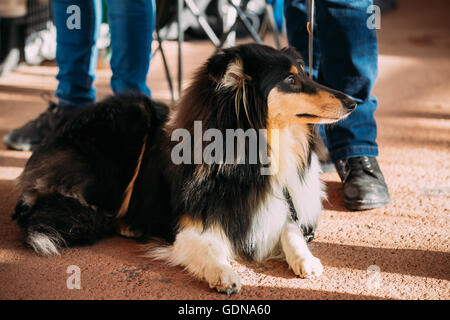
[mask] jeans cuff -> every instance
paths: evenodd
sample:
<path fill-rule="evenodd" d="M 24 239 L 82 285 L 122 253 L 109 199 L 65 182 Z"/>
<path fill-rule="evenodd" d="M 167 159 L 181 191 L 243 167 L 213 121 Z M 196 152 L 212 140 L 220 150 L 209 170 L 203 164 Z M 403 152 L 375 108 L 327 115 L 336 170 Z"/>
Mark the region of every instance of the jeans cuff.
<path fill-rule="evenodd" d="M 378 147 L 376 146 L 360 145 L 362 146 L 349 146 L 341 148 L 334 150 L 329 150 L 330 157 L 333 162 L 337 162 L 337 161 L 349 158 L 365 156 L 375 157 L 378 156 Z"/>

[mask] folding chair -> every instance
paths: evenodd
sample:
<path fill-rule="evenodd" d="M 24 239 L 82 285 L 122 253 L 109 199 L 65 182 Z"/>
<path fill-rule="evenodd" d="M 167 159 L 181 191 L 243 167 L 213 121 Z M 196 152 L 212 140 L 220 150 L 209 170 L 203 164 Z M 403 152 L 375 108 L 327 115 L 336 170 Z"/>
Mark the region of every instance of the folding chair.
<path fill-rule="evenodd" d="M 194 0 L 177 0 L 176 11 L 177 36 L 178 46 L 177 71 L 178 81 L 177 85 L 178 89 L 178 97 L 181 97 L 182 85 L 182 44 L 184 40 L 184 31 L 182 27 L 183 11 L 185 7 L 190 11 L 210 41 L 217 49 L 222 48 L 229 37 L 235 32 L 240 21 L 249 35 L 253 38 L 255 42 L 263 44 L 263 42 L 260 36 L 253 26 L 245 12 L 248 6 L 249 0 L 226 0 L 227 5 L 237 13 L 232 17 L 232 21 L 228 21 L 226 28 L 219 39 L 209 24 L 203 11 Z M 164 38 L 160 33 L 162 25 L 158 19 L 158 12 L 162 15 L 168 7 L 168 1 L 159 1 L 157 6 L 157 17 L 156 38 L 158 42 L 158 46 L 154 53 L 160 50 L 172 99 L 175 100 L 173 84 L 162 45 Z M 276 44 L 279 49 L 280 43 L 279 36 L 273 15 L 273 6 L 274 0 L 270 0 L 272 3 L 266 3 L 265 12 L 265 27 L 270 26 L 274 34 Z M 229 42 L 228 45 L 234 45 L 234 43 Z"/>

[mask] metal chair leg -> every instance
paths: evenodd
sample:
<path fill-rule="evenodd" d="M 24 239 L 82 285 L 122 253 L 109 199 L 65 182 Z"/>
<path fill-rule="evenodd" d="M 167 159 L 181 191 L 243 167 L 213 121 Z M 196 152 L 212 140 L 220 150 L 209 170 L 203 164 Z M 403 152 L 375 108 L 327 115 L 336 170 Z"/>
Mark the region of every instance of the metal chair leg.
<path fill-rule="evenodd" d="M 172 79 L 169 69 L 165 54 L 162 45 L 162 40 L 159 33 L 159 29 L 156 32 L 157 42 L 158 40 L 158 46 L 155 52 L 156 54 L 156 51 L 160 51 L 162 59 L 166 77 L 168 84 L 171 96 L 171 99 L 173 103 L 175 100 L 175 96 Z"/>
<path fill-rule="evenodd" d="M 262 44 L 263 42 L 256 31 L 248 20 L 248 19 L 245 13 L 242 8 L 234 3 L 234 0 L 228 0 L 228 2 L 236 11 L 238 15 L 238 19 L 243 23 L 247 31 L 251 36 L 257 43 Z M 248 1 L 244 4 L 244 9 L 246 6 Z"/>
<path fill-rule="evenodd" d="M 265 10 L 266 16 L 271 27 L 273 34 L 276 46 L 279 49 L 281 49 L 281 43 L 279 33 L 276 24 L 273 12 L 273 6 L 267 3 L 266 2 Z"/>
<path fill-rule="evenodd" d="M 177 0 L 177 20 L 178 42 L 178 100 L 181 96 L 182 88 L 182 44 L 184 40 L 184 31 L 182 31 L 181 22 L 181 20 L 183 12 L 184 0 Z"/>
<path fill-rule="evenodd" d="M 198 8 L 193 0 L 185 0 L 185 2 L 187 6 L 190 10 L 212 43 L 217 47 L 220 43 L 220 42 L 213 30 L 209 24 L 205 16 Z"/>
<path fill-rule="evenodd" d="M 308 50 L 309 62 L 309 76 L 312 80 L 313 76 L 313 46 L 314 26 L 314 8 L 315 10 L 314 4 L 314 0 L 309 0 L 308 5 L 309 10 L 308 14 L 309 20 L 308 24 L 309 40 Z"/>

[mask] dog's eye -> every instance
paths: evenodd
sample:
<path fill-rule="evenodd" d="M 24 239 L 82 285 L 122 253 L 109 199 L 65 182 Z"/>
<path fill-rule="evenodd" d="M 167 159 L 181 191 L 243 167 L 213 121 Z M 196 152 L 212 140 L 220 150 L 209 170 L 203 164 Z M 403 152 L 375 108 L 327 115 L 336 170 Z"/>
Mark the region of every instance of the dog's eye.
<path fill-rule="evenodd" d="M 288 76 L 285 80 L 286 83 L 290 85 L 294 85 L 296 83 L 296 79 L 294 75 L 289 75 L 291 76 Z"/>

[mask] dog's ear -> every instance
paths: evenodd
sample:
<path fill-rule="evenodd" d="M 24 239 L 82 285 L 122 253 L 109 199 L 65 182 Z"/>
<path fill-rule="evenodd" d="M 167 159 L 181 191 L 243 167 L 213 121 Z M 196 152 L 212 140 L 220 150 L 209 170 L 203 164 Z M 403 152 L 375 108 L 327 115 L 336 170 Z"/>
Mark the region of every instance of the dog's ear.
<path fill-rule="evenodd" d="M 215 55 L 208 60 L 207 71 L 209 75 L 217 84 L 217 88 L 225 88 L 236 89 L 244 86 L 246 80 L 250 80 L 252 78 L 244 73 L 243 63 L 241 59 L 237 56 L 231 54 L 227 52 L 223 52 Z"/>
<path fill-rule="evenodd" d="M 251 80 L 251 77 L 250 77 L 244 73 L 243 64 L 241 59 L 237 58 L 229 63 L 223 76 L 218 82 L 218 88 L 226 88 L 235 89 L 244 87 L 246 80 Z"/>
<path fill-rule="evenodd" d="M 285 54 L 291 57 L 296 60 L 299 65 L 303 67 L 304 65 L 304 61 L 301 55 L 294 47 L 288 46 L 283 48 L 280 51 Z"/>
<path fill-rule="evenodd" d="M 228 65 L 232 60 L 236 58 L 236 57 L 228 52 L 223 51 L 219 51 L 208 59 L 207 64 L 207 72 L 210 77 L 215 81 L 218 82 L 223 76 L 226 70 Z"/>

